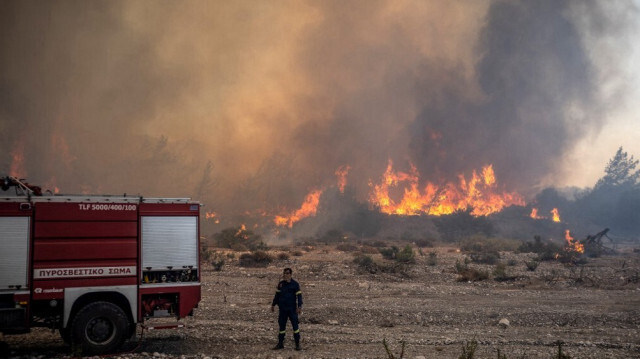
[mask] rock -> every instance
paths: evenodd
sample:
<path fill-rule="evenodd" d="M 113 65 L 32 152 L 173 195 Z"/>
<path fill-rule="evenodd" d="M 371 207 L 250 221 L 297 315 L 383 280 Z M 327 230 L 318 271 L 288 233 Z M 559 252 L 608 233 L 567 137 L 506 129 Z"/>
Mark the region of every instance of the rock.
<path fill-rule="evenodd" d="M 503 318 L 498 322 L 498 326 L 504 329 L 508 328 L 510 325 L 509 319 Z"/>
<path fill-rule="evenodd" d="M 336 320 L 330 320 L 329 319 L 328 324 L 333 325 L 339 325 L 339 322 Z"/>

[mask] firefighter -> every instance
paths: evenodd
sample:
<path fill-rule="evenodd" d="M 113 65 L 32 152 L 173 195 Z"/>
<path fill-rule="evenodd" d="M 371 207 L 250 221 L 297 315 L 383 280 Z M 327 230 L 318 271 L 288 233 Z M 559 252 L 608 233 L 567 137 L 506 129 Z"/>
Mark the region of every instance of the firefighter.
<path fill-rule="evenodd" d="M 300 332 L 298 324 L 298 315 L 301 314 L 303 302 L 299 283 L 292 279 L 292 268 L 285 268 L 283 271 L 283 279 L 278 283 L 275 295 L 272 302 L 271 311 L 275 312 L 275 306 L 278 305 L 279 309 L 279 314 L 278 321 L 279 327 L 278 344 L 272 349 L 276 350 L 284 348 L 284 341 L 287 320 L 290 320 L 294 331 L 295 350 L 301 350 L 300 341 Z"/>

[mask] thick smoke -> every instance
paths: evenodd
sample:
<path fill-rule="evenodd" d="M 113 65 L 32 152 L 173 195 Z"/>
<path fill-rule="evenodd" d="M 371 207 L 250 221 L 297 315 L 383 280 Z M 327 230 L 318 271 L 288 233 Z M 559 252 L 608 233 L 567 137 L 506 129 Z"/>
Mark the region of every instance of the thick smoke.
<path fill-rule="evenodd" d="M 272 212 L 297 207 L 309 190 L 335 185 L 335 169 L 350 164 L 348 179 L 356 197 L 364 201 L 369 191 L 369 180 L 378 181 L 390 158 L 399 170 L 415 163 L 424 180 L 445 181 L 491 163 L 505 188 L 525 194 L 557 170 L 563 155 L 586 133 L 602 126 L 603 101 L 596 56 L 586 49 L 591 40 L 625 32 L 624 25 L 610 26 L 611 8 L 601 4 L 584 5 L 566 1 L 469 2 L 307 1 L 254 2 L 248 1 L 131 2 L 127 1 L 5 1 L 0 8 L 0 166 L 45 187 L 65 192 L 138 193 L 150 196 L 195 196 L 221 215 L 233 215 L 265 209 Z M 24 161 L 17 168 L 15 157 L 20 153 Z"/>

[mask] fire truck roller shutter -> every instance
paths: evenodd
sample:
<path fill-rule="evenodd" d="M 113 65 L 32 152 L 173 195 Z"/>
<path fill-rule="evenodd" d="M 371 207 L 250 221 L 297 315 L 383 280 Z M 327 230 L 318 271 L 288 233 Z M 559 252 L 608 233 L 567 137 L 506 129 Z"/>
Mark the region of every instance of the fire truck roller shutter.
<path fill-rule="evenodd" d="M 27 276 L 30 218 L 23 216 L 20 217 L 0 217 L 0 290 L 24 288 L 27 286 Z"/>
<path fill-rule="evenodd" d="M 166 269 L 171 266 L 174 269 L 180 269 L 189 267 L 194 269 L 198 267 L 198 257 L 197 216 L 142 216 L 141 220 L 142 224 L 142 267 L 154 269 Z"/>

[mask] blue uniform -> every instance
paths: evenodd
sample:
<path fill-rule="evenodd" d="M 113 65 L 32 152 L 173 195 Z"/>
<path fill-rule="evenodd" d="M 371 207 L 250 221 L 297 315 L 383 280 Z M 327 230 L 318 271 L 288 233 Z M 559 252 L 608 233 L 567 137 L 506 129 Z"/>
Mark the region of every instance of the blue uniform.
<path fill-rule="evenodd" d="M 283 280 L 278 283 L 275 295 L 272 302 L 272 306 L 278 305 L 279 309 L 279 316 L 278 320 L 279 326 L 279 344 L 284 341 L 287 320 L 290 320 L 294 331 L 294 339 L 297 345 L 300 339 L 300 331 L 298 325 L 298 321 L 297 308 L 301 308 L 303 303 L 302 298 L 302 293 L 299 285 L 297 281 L 291 279 L 290 282 Z"/>

